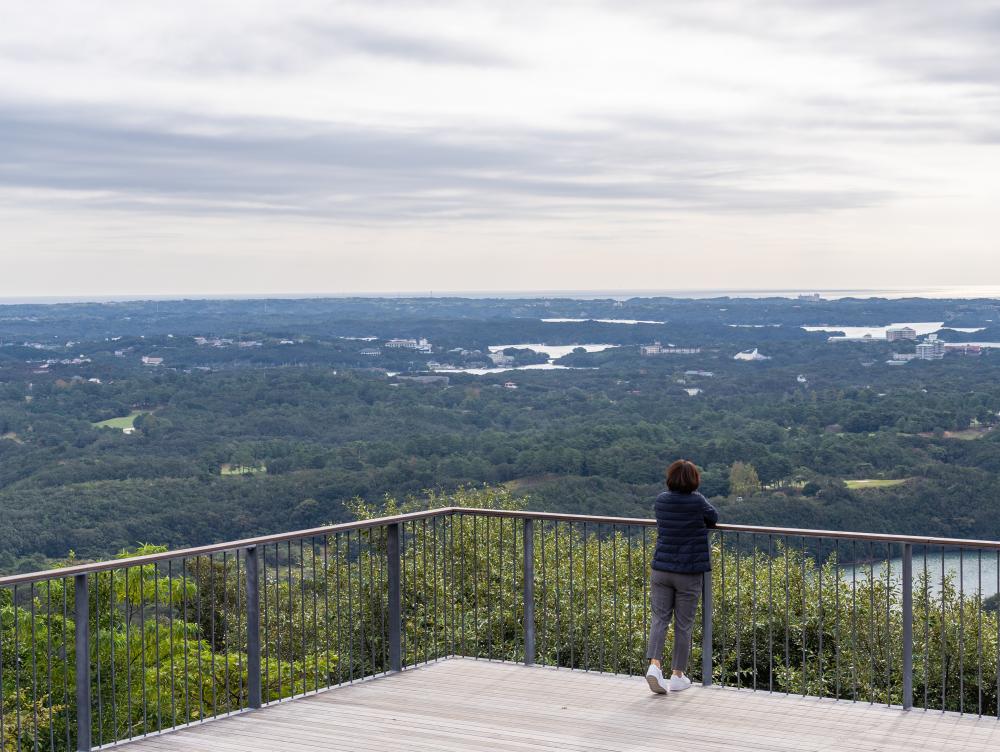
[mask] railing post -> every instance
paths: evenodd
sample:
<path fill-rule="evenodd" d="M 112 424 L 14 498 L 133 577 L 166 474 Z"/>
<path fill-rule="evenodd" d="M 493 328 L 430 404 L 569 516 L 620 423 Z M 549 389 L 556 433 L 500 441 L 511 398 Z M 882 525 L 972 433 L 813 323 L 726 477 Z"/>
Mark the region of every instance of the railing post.
<path fill-rule="evenodd" d="M 524 664 L 528 666 L 534 665 L 536 656 L 536 648 L 534 588 L 534 550 L 533 519 L 525 518 L 523 528 L 523 570 L 524 574 L 523 593 Z"/>
<path fill-rule="evenodd" d="M 902 707 L 907 710 L 911 709 L 913 704 L 913 688 L 912 684 L 913 666 L 913 604 L 912 571 L 912 544 L 906 542 L 903 546 L 902 573 L 902 608 L 903 630 L 902 661 L 903 684 L 902 691 Z"/>
<path fill-rule="evenodd" d="M 401 591 L 401 526 L 399 522 L 387 525 L 387 562 L 389 629 L 388 637 L 389 641 L 389 656 L 390 670 L 397 672 L 402 670 L 401 630 L 402 626 Z"/>
<path fill-rule="evenodd" d="M 74 605 L 76 683 L 75 689 L 77 712 L 77 752 L 88 752 L 92 749 L 91 736 L 91 706 L 89 604 L 89 588 L 87 574 L 80 574 L 74 576 Z"/>
<path fill-rule="evenodd" d="M 260 614 L 259 563 L 259 551 L 257 546 L 250 546 L 245 552 L 246 575 L 247 635 L 248 706 L 256 710 L 262 706 L 261 669 Z"/>
<path fill-rule="evenodd" d="M 713 594 L 712 571 L 703 573 L 702 614 L 702 686 L 712 686 L 713 678 Z"/>

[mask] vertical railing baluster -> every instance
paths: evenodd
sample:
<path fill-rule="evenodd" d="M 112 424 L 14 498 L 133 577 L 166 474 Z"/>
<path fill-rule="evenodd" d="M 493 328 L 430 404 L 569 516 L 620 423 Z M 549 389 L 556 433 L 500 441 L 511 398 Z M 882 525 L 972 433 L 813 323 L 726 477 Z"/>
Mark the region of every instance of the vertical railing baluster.
<path fill-rule="evenodd" d="M 741 648 L 742 636 L 742 625 L 741 616 L 742 612 L 741 603 L 742 598 L 741 593 L 742 587 L 740 548 L 740 534 L 738 531 L 735 536 L 735 575 L 736 581 L 735 604 L 735 620 L 736 684 L 737 688 L 742 688 L 742 652 Z"/>
<path fill-rule="evenodd" d="M 712 572 L 708 571 L 703 574 L 702 613 L 702 686 L 711 686 L 713 682 L 713 581 Z"/>
<path fill-rule="evenodd" d="M 958 669 L 959 681 L 959 713 L 964 713 L 964 693 L 965 633 L 965 624 L 964 613 L 965 609 L 964 586 L 964 549 L 959 547 L 959 639 L 958 643 L 959 659 Z"/>
<path fill-rule="evenodd" d="M 632 675 L 635 665 L 635 635 L 633 609 L 632 581 L 633 579 L 631 525 L 626 525 L 626 552 L 627 556 L 626 571 L 626 590 L 628 627 L 626 631 L 629 649 L 625 672 Z M 572 590 L 570 600 L 570 613 L 572 616 Z M 644 671 L 646 667 L 642 667 L 640 662 L 640 672 Z M 570 535 L 570 545 L 573 539 Z M 572 557 L 569 562 L 572 564 Z"/>
<path fill-rule="evenodd" d="M 433 605 L 433 656 L 435 661 L 440 659 L 440 634 L 442 626 L 439 611 L 439 604 L 438 593 L 439 589 L 438 566 L 438 517 L 434 516 L 432 520 L 432 561 L 433 583 L 432 589 Z M 502 550 L 502 537 L 503 529 L 501 520 L 501 552 Z"/>
<path fill-rule="evenodd" d="M 90 670 L 90 639 L 89 588 L 88 577 L 85 573 L 74 576 L 74 606 L 77 726 L 77 752 L 91 752 L 91 693 Z"/>
<path fill-rule="evenodd" d="M 589 651 L 590 637 L 589 591 L 588 562 L 588 546 L 589 542 L 587 522 L 583 522 L 582 526 L 583 550 L 582 572 L 584 585 L 583 590 L 583 668 L 588 671 L 590 670 L 590 655 Z"/>
<path fill-rule="evenodd" d="M 600 643 L 600 655 L 599 672 L 603 674 L 605 670 L 605 656 L 606 636 L 605 631 L 602 627 L 606 622 L 604 616 L 603 591 L 603 552 L 601 532 L 601 526 L 597 523 L 596 530 L 597 552 L 597 591 L 596 595 L 597 601 L 597 624 L 599 625 Z M 543 578 L 544 576 L 544 537 L 543 539 Z"/>
<path fill-rule="evenodd" d="M 834 541 L 834 557 L 835 565 L 834 569 L 835 581 L 834 585 L 835 589 L 835 600 L 834 609 L 836 614 L 834 643 L 835 647 L 835 696 L 839 701 L 841 693 L 841 669 L 840 652 L 841 632 L 840 581 L 841 571 L 840 540 L 839 538 Z"/>
<path fill-rule="evenodd" d="M 940 597 L 941 605 L 940 609 L 941 657 L 941 711 L 947 710 L 946 698 L 947 696 L 947 678 L 948 656 L 946 626 L 947 622 L 946 607 L 946 586 L 945 563 L 945 549 L 943 545 L 941 548 L 941 578 Z"/>
<path fill-rule="evenodd" d="M 455 561 L 454 530 L 455 532 L 455 514 L 453 511 L 449 516 L 447 529 L 448 533 L 450 549 L 449 553 L 450 557 L 450 578 L 448 582 L 450 585 L 450 600 L 451 610 L 450 655 L 454 656 L 456 653 L 456 603 L 458 595 L 455 583 L 455 574 L 456 570 Z"/>
<path fill-rule="evenodd" d="M 852 702 L 857 702 L 858 692 L 858 676 L 859 672 L 857 664 L 858 653 L 857 648 L 858 635 L 857 630 L 857 541 L 852 539 L 852 605 L 851 609 L 852 621 L 851 635 L 852 671 Z"/>
<path fill-rule="evenodd" d="M 253 709 L 260 708 L 262 704 L 261 671 L 259 562 L 259 550 L 255 545 L 245 549 L 247 641 L 247 660 L 248 706 Z"/>
<path fill-rule="evenodd" d="M 50 742 L 50 749 L 55 750 L 56 746 L 55 739 L 55 730 L 53 701 L 54 697 L 52 658 L 53 651 L 52 634 L 52 594 L 51 590 L 52 580 L 48 579 L 46 583 L 46 625 L 48 692 L 48 719 Z M 112 646 L 112 664 L 114 654 Z M 0 680 L 0 689 L 4 685 Z M 4 748 L 0 740 L 0 749 Z M 113 582 L 111 592 L 113 598 Z M 0 718 L 0 725 L 2 725 L 2 718 Z M 2 656 L 0 656 L 0 662 L 2 662 Z"/>
<path fill-rule="evenodd" d="M 182 632 L 183 638 L 183 671 L 184 679 L 182 711 L 185 719 L 185 726 L 191 723 L 191 717 L 189 679 L 189 645 L 187 605 L 187 573 L 188 567 L 186 558 L 182 558 L 180 563 L 181 569 L 181 621 L 184 626 Z M 130 662 L 130 657 L 126 652 L 126 659 Z M 131 715 L 131 707 L 129 703 L 129 719 Z M 129 687 L 129 696 L 132 691 Z M 126 628 L 128 627 L 126 617 Z"/>
<path fill-rule="evenodd" d="M 773 547 L 773 535 L 769 534 L 768 537 L 768 692 L 774 692 L 774 659 L 773 600 L 774 596 L 773 587 L 773 562 L 774 558 Z"/>
<path fill-rule="evenodd" d="M 892 544 L 887 542 L 886 547 L 885 569 L 886 575 L 886 585 L 885 589 L 886 605 L 885 613 L 886 635 L 885 639 L 886 653 L 886 706 L 891 708 L 892 700 L 892 665 L 893 645 L 891 629 L 891 593 L 892 589 L 891 576 L 891 560 Z"/>
<path fill-rule="evenodd" d="M 329 548 L 329 536 L 325 535 L 322 538 L 322 545 L 323 559 L 322 563 L 323 577 L 324 609 L 323 628 L 325 651 L 325 686 L 329 686 L 332 680 L 331 665 L 331 645 L 330 636 L 331 628 L 330 617 L 331 611 L 330 607 Z M 337 602 L 337 608 L 339 613 L 339 596 Z M 338 662 L 338 673 L 339 671 L 339 660 Z"/>
<path fill-rule="evenodd" d="M 903 674 L 902 701 L 903 708 L 907 710 L 912 709 L 913 695 L 912 677 L 913 671 L 913 609 L 912 574 L 912 544 L 907 543 L 903 545 L 902 574 L 902 615 L 903 623 L 902 670 Z"/>
<path fill-rule="evenodd" d="M 821 696 L 825 694 L 824 668 L 824 653 L 823 649 L 825 624 L 824 619 L 823 596 L 823 568 L 824 564 L 823 549 L 823 541 L 820 537 L 816 542 L 816 556 L 815 563 L 818 581 L 817 587 L 818 601 L 818 623 L 817 634 L 818 638 L 817 653 L 817 693 Z"/>
<path fill-rule="evenodd" d="M 174 636 L 173 580 L 173 560 L 168 560 L 167 587 L 168 628 L 169 642 L 170 666 L 171 712 L 171 727 L 177 726 L 176 709 L 176 696 Z M 114 667 L 112 659 L 111 673 L 112 691 L 112 717 L 115 717 Z M 112 658 L 114 641 L 113 637 L 114 621 L 113 607 L 109 614 L 111 632 L 109 636 L 112 647 Z M 118 741 L 116 732 L 111 741 Z M 113 569 L 110 574 L 113 578 Z"/>
<path fill-rule="evenodd" d="M 422 580 L 420 587 L 420 602 L 422 619 L 421 623 L 425 631 L 430 623 L 428 612 L 429 604 L 427 578 L 427 535 L 426 518 L 422 518 L 421 523 L 421 531 L 420 535 Z M 429 661 L 430 636 L 425 634 L 423 639 L 424 659 L 426 665 Z M 489 532 L 487 526 L 487 546 Z M 487 578 L 489 581 L 489 572 L 487 568 Z M 418 584 L 415 580 L 415 591 Z M 488 552 L 487 554 L 487 565 L 488 563 Z"/>
<path fill-rule="evenodd" d="M 18 613 L 18 585 L 14 584 L 12 591 L 13 621 L 13 654 L 15 658 L 13 667 L 14 679 L 14 697 L 21 697 L 20 677 L 21 671 L 20 661 L 19 630 L 20 619 Z M 20 752 L 21 748 L 22 729 L 21 716 L 21 702 L 15 702 L 15 726 L 14 735 L 16 752 Z M 89 695 L 88 697 L 87 711 L 89 719 Z M 88 750 L 89 748 L 89 722 L 88 724 Z M 89 611 L 87 615 L 89 629 Z M 2 698 L 0 698 L 0 705 L 2 705 Z M 79 656 L 77 660 L 79 666 Z"/>
<path fill-rule="evenodd" d="M 790 672 L 791 649 L 790 634 L 790 587 L 789 540 L 786 534 L 783 539 L 784 582 L 785 598 L 784 621 L 784 647 L 785 671 L 786 677 Z M 792 683 L 786 679 L 786 685 L 785 690 L 787 695 L 791 693 Z"/>
<path fill-rule="evenodd" d="M 930 631 L 930 615 L 931 605 L 929 587 L 928 552 L 927 546 L 923 546 L 923 600 L 922 609 L 924 613 L 924 629 L 923 682 L 924 688 L 923 709 L 927 711 L 929 704 L 929 682 Z"/>
<path fill-rule="evenodd" d="M 573 523 L 571 520 L 567 525 L 568 529 L 567 536 L 569 544 L 568 556 L 569 578 L 568 584 L 569 588 L 568 612 L 569 626 L 569 665 L 571 669 L 575 668 L 575 644 L 576 640 L 575 621 L 575 614 L 576 606 L 574 582 L 574 564 L 573 553 L 575 538 Z M 629 591 L 630 591 L 629 600 L 631 610 L 631 566 L 630 568 Z"/>
<path fill-rule="evenodd" d="M 31 693 L 33 726 L 32 733 L 33 744 L 34 750 L 38 748 L 39 729 L 38 712 L 38 677 L 36 611 L 36 584 L 32 581 L 29 585 L 29 610 L 31 645 L 31 662 L 32 682 Z M 99 637 L 99 620 L 95 632 Z M 100 687 L 99 672 L 99 662 L 98 665 L 98 687 Z M 98 662 L 100 653 L 98 649 Z M 100 694 L 97 699 L 100 701 Z M 96 605 L 99 607 L 99 601 Z M 99 731 L 101 727 L 99 723 Z"/>
<path fill-rule="evenodd" d="M 400 523 L 395 523 L 387 526 L 387 560 L 389 625 L 388 630 L 390 671 L 398 672 L 402 669 L 401 631 L 402 627 L 401 610 L 401 592 Z"/>
<path fill-rule="evenodd" d="M 560 668 L 560 649 L 562 636 L 561 631 L 561 605 L 560 572 L 561 562 L 559 548 L 559 523 L 556 519 L 553 524 L 554 549 L 553 560 L 553 566 L 555 582 L 554 593 L 555 597 L 554 601 L 555 609 L 555 632 L 554 636 L 555 658 L 555 664 L 556 668 Z M 614 624 L 613 626 L 613 633 L 617 632 Z M 617 615 L 617 600 L 615 611 Z"/>
<path fill-rule="evenodd" d="M 536 646 L 534 588 L 534 527 L 532 518 L 525 518 L 523 528 L 523 595 L 524 663 L 528 666 L 534 665 L 536 656 Z"/>
<path fill-rule="evenodd" d="M 752 674 L 753 690 L 757 691 L 758 675 L 757 662 L 758 658 L 757 649 L 757 607 L 758 603 L 757 586 L 757 534 L 753 533 L 751 537 L 752 550 L 751 559 L 751 635 L 752 643 L 751 647 L 752 659 Z"/>
<path fill-rule="evenodd" d="M 983 652 L 983 611 L 982 607 L 983 603 L 982 592 L 982 550 L 977 550 L 977 563 L 978 567 L 977 578 L 977 683 L 978 709 L 978 715 L 982 716 L 983 710 L 983 676 L 982 672 Z"/>

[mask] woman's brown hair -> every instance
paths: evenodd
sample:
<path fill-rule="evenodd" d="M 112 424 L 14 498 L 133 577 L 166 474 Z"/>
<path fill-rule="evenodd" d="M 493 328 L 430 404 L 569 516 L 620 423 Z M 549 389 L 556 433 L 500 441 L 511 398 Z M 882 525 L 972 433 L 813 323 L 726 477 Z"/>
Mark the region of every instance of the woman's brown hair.
<path fill-rule="evenodd" d="M 700 484 L 700 472 L 693 462 L 681 459 L 672 463 L 666 470 L 666 483 L 669 490 L 679 493 L 692 493 L 697 490 Z"/>

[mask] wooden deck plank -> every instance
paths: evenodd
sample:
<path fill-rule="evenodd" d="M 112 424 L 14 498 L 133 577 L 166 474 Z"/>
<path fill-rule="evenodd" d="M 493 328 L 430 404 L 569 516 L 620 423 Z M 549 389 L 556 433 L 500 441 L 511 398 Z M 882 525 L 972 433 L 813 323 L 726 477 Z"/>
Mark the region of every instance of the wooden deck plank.
<path fill-rule="evenodd" d="M 493 752 L 628 752 L 680 747 L 693 752 L 826 752 L 916 752 L 946 749 L 969 752 L 1000 748 L 1000 724 L 996 719 L 871 706 L 867 704 L 778 695 L 742 690 L 697 687 L 667 697 L 650 694 L 643 679 L 456 658 L 211 722 L 121 745 L 130 752 L 353 752 L 362 749 L 378 752 L 466 752 L 489 749 Z"/>

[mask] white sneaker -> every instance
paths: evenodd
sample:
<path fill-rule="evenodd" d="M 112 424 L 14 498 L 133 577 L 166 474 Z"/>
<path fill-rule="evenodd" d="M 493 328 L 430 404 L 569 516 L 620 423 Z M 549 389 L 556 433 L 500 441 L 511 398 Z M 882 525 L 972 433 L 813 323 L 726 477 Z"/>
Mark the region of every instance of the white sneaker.
<path fill-rule="evenodd" d="M 651 663 L 645 675 L 648 684 L 651 691 L 658 694 L 668 694 L 670 691 L 670 686 L 664 679 L 661 669 Z"/>
<path fill-rule="evenodd" d="M 668 685 L 670 691 L 682 691 L 690 688 L 692 683 L 690 678 L 685 675 L 680 676 L 671 676 Z"/>

